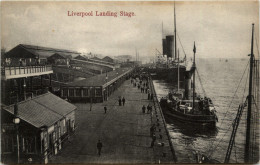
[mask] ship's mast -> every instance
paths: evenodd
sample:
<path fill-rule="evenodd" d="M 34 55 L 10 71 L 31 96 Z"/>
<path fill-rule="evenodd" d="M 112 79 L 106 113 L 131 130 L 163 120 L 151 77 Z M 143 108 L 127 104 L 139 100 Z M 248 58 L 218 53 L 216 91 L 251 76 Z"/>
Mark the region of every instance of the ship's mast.
<path fill-rule="evenodd" d="M 163 29 L 163 21 L 162 23 L 162 53 L 164 48 L 163 47 L 164 47 L 163 40 L 164 36 Z"/>
<path fill-rule="evenodd" d="M 179 91 L 179 48 L 178 50 L 178 93 Z"/>
<path fill-rule="evenodd" d="M 175 51 L 175 55 L 174 59 L 176 59 L 177 55 L 177 49 L 176 36 L 177 38 L 176 33 L 176 20 L 175 7 L 175 1 L 174 3 L 174 37 L 175 41 L 174 42 L 175 46 L 174 51 Z"/>
<path fill-rule="evenodd" d="M 251 112 L 252 96 L 252 79 L 253 63 L 254 57 L 253 52 L 254 36 L 254 24 L 252 24 L 252 35 L 251 46 L 250 63 L 250 68 L 249 85 L 249 89 L 248 100 L 248 104 L 247 121 L 246 137 L 245 154 L 245 163 L 251 163 L 250 160 L 250 156 L 249 158 L 250 153 L 249 148 L 250 150 L 250 140 L 251 124 Z"/>
<path fill-rule="evenodd" d="M 196 68 L 195 61 L 195 55 L 196 51 L 195 40 L 194 42 L 194 46 L 193 50 L 194 54 L 193 67 L 194 70 L 193 75 L 193 110 L 195 110 L 195 72 Z"/>

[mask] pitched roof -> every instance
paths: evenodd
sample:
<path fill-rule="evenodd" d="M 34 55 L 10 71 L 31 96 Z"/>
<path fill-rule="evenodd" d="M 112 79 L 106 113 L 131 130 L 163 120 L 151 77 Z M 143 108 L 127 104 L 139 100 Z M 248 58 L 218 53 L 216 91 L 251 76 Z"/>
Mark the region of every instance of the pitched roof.
<path fill-rule="evenodd" d="M 102 61 L 103 60 L 99 58 L 95 56 L 95 57 L 89 59 L 96 60 Z"/>
<path fill-rule="evenodd" d="M 80 54 L 79 52 L 69 50 L 61 49 L 52 48 L 37 46 L 33 45 L 19 44 L 19 45 L 12 49 L 8 52 L 7 51 L 7 56 L 10 58 L 14 57 L 18 58 L 22 55 L 19 54 L 19 50 L 17 50 L 18 49 L 23 49 L 27 51 L 29 53 L 27 54 L 24 53 L 23 58 L 32 58 L 32 56 L 36 57 L 39 56 L 41 58 L 46 58 L 54 54 L 55 53 L 62 53 L 64 55 L 69 55 L 76 56 Z M 16 50 L 15 52 L 14 49 L 16 49 Z M 21 51 L 23 50 L 20 50 Z"/>
<path fill-rule="evenodd" d="M 71 59 L 72 57 L 73 56 L 62 53 L 55 53 L 49 57 L 47 58 L 49 58 L 56 55 L 60 56 L 62 59 Z"/>
<path fill-rule="evenodd" d="M 119 69 L 109 72 L 98 75 L 82 80 L 70 83 L 65 86 L 74 87 L 78 87 L 95 86 L 102 86 L 108 82 L 109 82 L 114 79 L 121 76 L 122 75 L 128 71 L 132 69 L 133 68 L 119 68 Z M 106 81 L 106 75 L 108 79 Z"/>
<path fill-rule="evenodd" d="M 50 126 L 61 119 L 67 114 L 75 110 L 76 108 L 75 106 L 56 96 L 51 93 L 47 93 L 36 97 L 29 100 L 26 100 L 18 103 L 18 117 L 22 120 L 23 120 L 36 127 L 39 128 L 46 125 L 46 126 Z M 2 108 L 12 114 L 14 114 L 14 105 L 10 105 Z"/>
<path fill-rule="evenodd" d="M 83 60 L 87 60 L 87 57 L 85 56 L 79 55 L 77 56 L 73 59 Z"/>
<path fill-rule="evenodd" d="M 114 59 L 108 56 L 106 56 L 102 59 L 109 59 L 113 60 Z"/>
<path fill-rule="evenodd" d="M 106 56 L 101 60 L 110 62 L 114 61 L 114 59 L 108 56 Z"/>

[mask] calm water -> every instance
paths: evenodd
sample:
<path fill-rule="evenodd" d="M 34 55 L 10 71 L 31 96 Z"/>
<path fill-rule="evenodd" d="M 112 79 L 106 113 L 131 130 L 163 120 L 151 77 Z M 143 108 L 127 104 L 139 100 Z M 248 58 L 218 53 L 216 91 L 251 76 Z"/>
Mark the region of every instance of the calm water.
<path fill-rule="evenodd" d="M 236 116 L 238 105 L 246 99 L 242 99 L 246 82 L 247 70 L 235 97 L 234 95 L 240 80 L 247 65 L 248 61 L 242 61 L 239 59 L 229 59 L 227 63 L 223 60 L 215 59 L 198 59 L 196 63 L 202 82 L 204 88 L 206 92 L 207 96 L 211 98 L 217 111 L 218 119 L 217 128 L 214 130 L 195 126 L 177 122 L 166 118 L 177 158 L 179 163 L 195 163 L 195 161 L 193 152 L 196 150 L 207 155 L 212 151 L 214 151 L 211 157 L 221 162 L 224 162 L 226 152 L 232 130 L 232 123 Z M 234 147 L 231 156 L 230 162 L 237 162 L 242 163 L 244 156 L 246 110 L 244 110 L 237 133 Z M 169 90 L 176 88 L 174 85 L 167 83 L 162 80 L 154 80 L 154 83 L 158 98 L 166 96 Z M 199 80 L 196 80 L 196 89 L 198 93 L 203 93 L 199 84 Z M 246 91 L 244 95 L 246 96 L 248 91 L 246 86 Z"/>

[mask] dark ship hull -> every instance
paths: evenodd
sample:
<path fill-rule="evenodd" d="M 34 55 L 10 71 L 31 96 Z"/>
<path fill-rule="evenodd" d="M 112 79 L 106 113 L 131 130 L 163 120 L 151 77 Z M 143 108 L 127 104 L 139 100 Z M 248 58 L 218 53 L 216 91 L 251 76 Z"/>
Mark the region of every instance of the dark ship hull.
<path fill-rule="evenodd" d="M 218 120 L 216 116 L 217 115 L 208 114 L 210 115 L 198 115 L 186 114 L 177 110 L 173 108 L 169 105 L 168 105 L 167 101 L 162 99 L 160 102 L 160 105 L 162 109 L 163 114 L 167 116 L 167 117 L 172 119 L 173 121 L 176 120 L 187 123 L 191 123 L 193 124 L 206 126 L 211 127 L 215 127 Z"/>
<path fill-rule="evenodd" d="M 169 83 L 177 83 L 178 81 L 178 69 L 177 67 L 173 67 L 171 68 L 149 68 L 148 71 L 151 75 L 153 80 L 164 80 Z M 186 67 L 184 66 L 180 66 L 179 69 L 180 87 L 183 88 L 184 88 L 184 84 L 186 71 Z"/>

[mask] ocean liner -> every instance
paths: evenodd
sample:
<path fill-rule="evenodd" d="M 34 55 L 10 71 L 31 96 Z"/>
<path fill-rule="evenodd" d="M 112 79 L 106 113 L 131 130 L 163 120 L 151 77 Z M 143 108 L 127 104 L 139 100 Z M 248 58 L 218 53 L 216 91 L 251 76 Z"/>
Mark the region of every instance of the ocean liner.
<path fill-rule="evenodd" d="M 153 79 L 165 80 L 167 82 L 176 84 L 178 81 L 177 75 L 179 71 L 179 83 L 180 87 L 184 87 L 184 82 L 187 63 L 186 60 L 186 54 L 181 43 L 180 39 L 179 39 L 184 55 L 183 59 L 180 60 L 179 55 L 179 51 L 177 47 L 177 32 L 176 23 L 175 4 L 174 6 L 174 35 L 168 35 L 164 36 L 163 31 L 163 23 L 162 26 L 162 38 L 163 36 L 162 43 L 162 53 L 157 50 L 156 56 L 157 60 L 155 66 L 149 69 L 149 71 L 151 74 Z M 177 53 L 178 50 L 178 55 Z"/>

